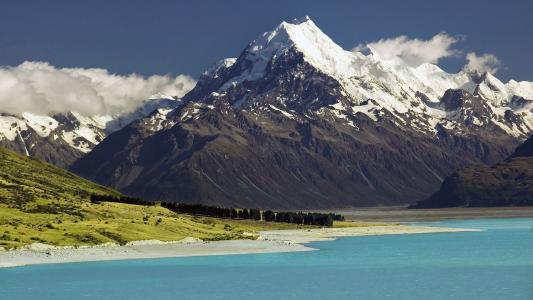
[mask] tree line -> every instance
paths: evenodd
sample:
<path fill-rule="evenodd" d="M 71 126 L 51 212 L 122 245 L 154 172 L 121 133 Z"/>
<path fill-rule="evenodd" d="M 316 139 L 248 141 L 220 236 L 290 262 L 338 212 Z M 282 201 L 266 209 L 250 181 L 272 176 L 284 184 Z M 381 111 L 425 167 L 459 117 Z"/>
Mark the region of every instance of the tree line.
<path fill-rule="evenodd" d="M 92 203 L 111 202 L 139 205 L 152 206 L 157 204 L 174 212 L 198 216 L 212 217 L 226 219 L 245 219 L 271 222 L 290 223 L 304 225 L 332 226 L 334 221 L 345 221 L 344 216 L 332 213 L 296 212 L 276 211 L 269 210 L 263 211 L 256 209 L 252 209 L 242 208 L 244 209 L 229 208 L 199 204 L 193 204 L 169 202 L 153 202 L 138 198 L 123 196 L 101 195 L 93 194 L 89 197 Z"/>

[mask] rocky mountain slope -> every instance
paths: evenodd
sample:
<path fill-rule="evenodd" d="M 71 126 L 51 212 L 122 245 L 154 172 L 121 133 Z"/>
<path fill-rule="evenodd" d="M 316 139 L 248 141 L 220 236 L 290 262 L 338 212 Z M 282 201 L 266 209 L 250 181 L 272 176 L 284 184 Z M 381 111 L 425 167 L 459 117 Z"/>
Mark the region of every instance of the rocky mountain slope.
<path fill-rule="evenodd" d="M 399 61 L 387 61 L 372 53 L 368 55 L 342 50 L 308 18 L 281 24 L 249 44 L 238 57 L 223 60 L 204 73 L 193 90 L 183 97 L 183 105 L 171 111 L 158 111 L 112 134 L 72 166 L 72 170 L 86 177 L 117 188 L 128 194 L 142 196 L 146 198 L 264 208 L 312 208 L 411 203 L 425 198 L 437 189 L 444 177 L 461 167 L 476 163 L 494 163 L 507 157 L 516 146 L 533 131 L 533 83 L 511 81 L 505 84 L 490 74 L 474 74 L 464 71 L 454 74 L 448 74 L 435 65 L 425 64 L 415 68 Z"/>
<path fill-rule="evenodd" d="M 414 208 L 430 208 L 443 207 L 466 206 L 474 207 L 483 206 L 510 206 L 533 205 L 533 135 L 528 140 L 518 147 L 514 153 L 507 159 L 503 162 L 491 166 L 481 165 L 470 166 L 462 169 L 445 178 L 441 186 L 440 190 L 427 199 L 418 203 Z"/>
<path fill-rule="evenodd" d="M 110 133 L 120 129 L 132 121 L 144 117 L 156 109 L 169 109 L 177 107 L 180 101 L 168 96 L 154 95 L 154 97 L 145 101 L 142 106 L 133 112 L 120 115 L 102 115 L 88 117 L 75 112 L 51 115 L 37 115 L 30 113 L 24 113 L 17 115 L 0 114 L 0 146 L 10 149 L 24 155 L 34 157 L 64 168 L 68 167 L 75 160 L 87 153 Z"/>

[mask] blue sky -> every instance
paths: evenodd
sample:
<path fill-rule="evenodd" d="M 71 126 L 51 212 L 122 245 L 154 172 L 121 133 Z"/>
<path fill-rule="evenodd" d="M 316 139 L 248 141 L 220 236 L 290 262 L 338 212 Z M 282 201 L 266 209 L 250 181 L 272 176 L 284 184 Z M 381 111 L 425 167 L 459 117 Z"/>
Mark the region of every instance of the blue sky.
<path fill-rule="evenodd" d="M 46 61 L 57 67 L 96 67 L 105 68 L 114 73 L 125 74 L 133 72 L 148 76 L 155 74 L 189 74 L 196 77 L 210 65 L 221 58 L 237 56 L 247 43 L 263 32 L 272 29 L 283 20 L 309 15 L 322 30 L 345 49 L 350 49 L 362 43 L 405 35 L 411 38 L 428 39 L 442 31 L 461 40 L 452 46 L 464 54 L 441 59 L 439 63 L 447 71 L 457 72 L 465 63 L 464 55 L 469 52 L 494 54 L 502 63 L 497 76 L 503 79 L 533 80 L 533 1 L 374 1 L 239 1 L 235 0 L 171 1 L 21 1 L 3 1 L 0 5 L 0 65 L 17 65 L 26 60 Z"/>

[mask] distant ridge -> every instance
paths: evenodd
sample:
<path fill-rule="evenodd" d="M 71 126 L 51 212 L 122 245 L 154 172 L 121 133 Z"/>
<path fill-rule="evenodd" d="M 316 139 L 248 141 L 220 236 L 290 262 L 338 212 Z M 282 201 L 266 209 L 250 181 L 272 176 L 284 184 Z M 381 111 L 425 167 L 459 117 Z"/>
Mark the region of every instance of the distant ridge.
<path fill-rule="evenodd" d="M 533 205 L 533 136 L 516 148 L 518 149 L 504 162 L 490 166 L 470 166 L 462 169 L 446 178 L 441 186 L 440 190 L 427 199 L 418 203 L 414 208 L 429 208 L 463 206 L 477 207 L 482 206 L 514 206 Z"/>
<path fill-rule="evenodd" d="M 47 115 L 40 115 L 27 112 L 20 114 L 10 114 L 0 113 L 0 146 L 28 156 L 34 157 L 63 168 L 67 168 L 74 161 L 90 151 L 94 146 L 100 142 L 109 134 L 120 129 L 135 120 L 144 117 L 157 109 L 171 109 L 180 105 L 180 101 L 171 97 L 160 94 L 156 94 L 144 102 L 142 106 L 130 113 L 119 115 L 103 115 L 85 116 L 75 112 Z"/>

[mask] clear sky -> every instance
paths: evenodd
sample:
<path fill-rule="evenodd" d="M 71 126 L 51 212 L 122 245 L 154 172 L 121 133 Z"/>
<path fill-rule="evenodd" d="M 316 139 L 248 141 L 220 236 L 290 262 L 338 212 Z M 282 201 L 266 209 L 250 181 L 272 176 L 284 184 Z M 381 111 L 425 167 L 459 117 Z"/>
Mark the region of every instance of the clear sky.
<path fill-rule="evenodd" d="M 57 67 L 101 67 L 115 73 L 124 74 L 133 72 L 145 75 L 162 74 L 189 74 L 196 77 L 210 65 L 221 58 L 238 56 L 247 43 L 262 33 L 273 28 L 282 21 L 309 15 L 322 30 L 345 49 L 351 49 L 359 44 L 402 35 L 426 40 L 443 31 L 461 40 L 452 46 L 465 54 L 469 52 L 494 54 L 502 63 L 497 76 L 503 79 L 533 80 L 533 1 L 408 1 L 286 1 L 279 0 L 261 1 L 216 0 L 174 1 L 98 1 L 30 1 L 18 0 L 0 2 L 0 65 L 17 65 L 26 60 L 46 61 Z M 464 54 L 442 59 L 439 64 L 447 71 L 457 72 L 465 63 Z"/>

